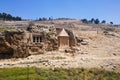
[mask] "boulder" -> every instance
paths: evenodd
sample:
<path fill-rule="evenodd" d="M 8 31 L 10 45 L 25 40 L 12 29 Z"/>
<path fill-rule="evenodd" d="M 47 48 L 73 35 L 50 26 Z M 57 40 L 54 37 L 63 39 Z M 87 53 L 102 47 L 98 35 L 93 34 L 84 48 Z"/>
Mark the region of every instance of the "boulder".
<path fill-rule="evenodd" d="M 103 33 L 106 35 L 109 35 L 117 37 L 120 37 L 120 34 L 119 34 L 115 32 L 108 31 Z"/>
<path fill-rule="evenodd" d="M 88 42 L 86 41 L 81 42 L 82 45 L 88 45 Z"/>

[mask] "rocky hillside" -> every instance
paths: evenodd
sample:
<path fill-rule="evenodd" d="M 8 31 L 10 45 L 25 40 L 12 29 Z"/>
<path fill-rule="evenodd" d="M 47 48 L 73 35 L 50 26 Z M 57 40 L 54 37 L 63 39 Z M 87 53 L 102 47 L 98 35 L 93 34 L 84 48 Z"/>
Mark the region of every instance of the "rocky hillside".
<path fill-rule="evenodd" d="M 30 57 L 23 59 L 25 60 L 19 60 L 23 62 L 22 63 L 18 61 L 18 65 L 14 63 L 15 68 L 17 66 L 26 66 L 26 64 L 31 64 L 31 66 L 37 66 L 37 64 L 38 64 L 43 67 L 47 66 L 48 67 L 54 66 L 55 67 L 94 67 L 108 68 L 115 69 L 120 69 L 120 61 L 119 63 L 120 57 L 120 29 L 119 27 L 115 27 L 111 25 L 104 25 L 98 24 L 100 25 L 88 24 L 84 24 L 80 22 L 82 21 L 76 20 L 69 20 L 61 21 L 55 20 L 57 21 L 48 21 L 34 22 L 35 26 L 36 25 L 53 26 L 58 28 L 65 28 L 69 30 L 69 29 L 73 31 L 77 39 L 77 43 L 75 47 L 71 50 L 59 51 L 46 52 L 46 54 L 37 56 L 28 56 Z M 23 50 L 27 53 L 27 49 L 26 47 L 20 47 L 24 45 L 21 44 L 22 39 L 17 42 L 11 40 L 12 38 L 17 39 L 19 39 L 20 36 L 12 35 L 15 37 L 11 37 L 11 39 L 8 39 L 6 36 L 6 40 L 4 37 L 0 38 L 0 49 L 2 49 L 1 52 L 8 52 L 10 53 L 15 50 L 17 55 L 17 52 Z M 17 22 L 17 24 L 28 25 L 29 23 L 30 22 L 25 22 L 23 23 Z M 16 48 L 16 46 L 11 46 L 9 45 L 10 44 L 12 45 L 13 45 L 18 43 L 22 45 L 17 45 L 21 48 Z M 15 25 L 16 25 L 16 22 L 9 22 Z M 40 63 L 38 62 L 43 60 L 47 61 L 45 63 L 44 61 Z M 1 62 L 1 65 L 8 67 L 8 65 L 3 65 Z M 25 35 L 20 32 L 17 34 L 20 34 Z M 19 52 L 22 54 L 24 54 L 24 52 Z M 32 64 L 30 63 L 35 63 L 36 61 L 36 64 Z M 7 22 L 6 22 L 7 25 L 9 23 Z M 9 42 L 10 43 L 8 44 L 7 42 Z M 1 46 L 4 45 L 4 47 Z M 20 29 L 20 26 L 19 27 Z M 6 64 L 6 61 L 5 62 Z"/>

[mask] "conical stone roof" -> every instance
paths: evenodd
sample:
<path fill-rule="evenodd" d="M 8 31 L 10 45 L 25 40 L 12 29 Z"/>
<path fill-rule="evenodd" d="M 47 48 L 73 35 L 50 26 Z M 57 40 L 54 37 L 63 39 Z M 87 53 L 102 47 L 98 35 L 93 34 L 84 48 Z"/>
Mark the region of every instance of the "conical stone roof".
<path fill-rule="evenodd" d="M 64 28 L 63 28 L 59 35 L 57 36 L 68 36 L 69 37 L 68 33 L 66 32 Z"/>

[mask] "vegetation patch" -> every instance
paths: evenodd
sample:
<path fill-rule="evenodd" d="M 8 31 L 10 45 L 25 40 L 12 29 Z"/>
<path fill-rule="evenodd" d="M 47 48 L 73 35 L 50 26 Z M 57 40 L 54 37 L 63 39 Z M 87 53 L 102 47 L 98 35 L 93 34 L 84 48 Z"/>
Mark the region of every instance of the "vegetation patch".
<path fill-rule="evenodd" d="M 46 68 L 38 68 L 34 67 L 28 68 L 29 67 L 25 68 L 5 68 L 0 69 L 0 80 L 120 80 L 120 73 L 119 73 L 112 71 L 107 71 L 103 69 L 92 68 L 92 69 L 76 68 L 67 69 L 59 68 L 50 69 Z"/>

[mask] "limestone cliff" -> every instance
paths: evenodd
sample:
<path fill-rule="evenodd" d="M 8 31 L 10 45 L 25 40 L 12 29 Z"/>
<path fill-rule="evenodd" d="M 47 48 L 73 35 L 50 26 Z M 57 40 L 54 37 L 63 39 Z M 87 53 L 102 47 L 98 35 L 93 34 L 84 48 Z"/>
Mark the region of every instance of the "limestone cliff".
<path fill-rule="evenodd" d="M 45 38 L 44 39 L 41 43 L 38 43 L 32 42 L 32 36 L 31 38 L 32 32 L 30 32 L 25 30 L 19 29 L 15 29 L 13 30 L 9 30 L 5 31 L 3 36 L 1 37 L 0 38 L 0 58 L 9 58 L 13 57 L 17 58 L 26 57 L 32 54 L 42 54 L 46 51 L 57 50 L 57 39 L 56 41 L 55 33 L 53 33 L 49 32 L 49 33 L 44 32 L 43 31 L 41 35 Z M 41 33 L 37 33 L 35 34 L 39 34 Z"/>
<path fill-rule="evenodd" d="M 1 37 L 0 40 L 0 58 L 6 58 L 17 57 L 15 58 L 20 57 L 27 57 L 29 55 L 27 45 L 26 47 L 26 42 L 24 41 L 25 39 L 24 40 L 25 35 L 25 31 L 23 30 L 19 31 L 21 30 L 11 30 L 9 31 L 5 31 L 4 33 L 4 37 Z"/>
<path fill-rule="evenodd" d="M 59 46 L 58 48 L 58 40 L 57 36 L 58 34 L 58 30 L 55 29 L 57 28 L 47 28 L 41 27 L 43 28 L 34 27 L 29 31 L 28 29 L 28 31 L 24 29 L 18 29 L 8 30 L 3 33 L 2 37 L 0 37 L 0 58 L 21 58 L 26 57 L 30 55 L 43 54 L 47 51 L 51 51 L 58 50 Z M 75 36 L 74 35 L 72 31 L 67 30 L 67 32 L 69 36 L 70 41 L 69 44 L 70 44 L 69 47 L 75 46 L 76 42 Z"/>

